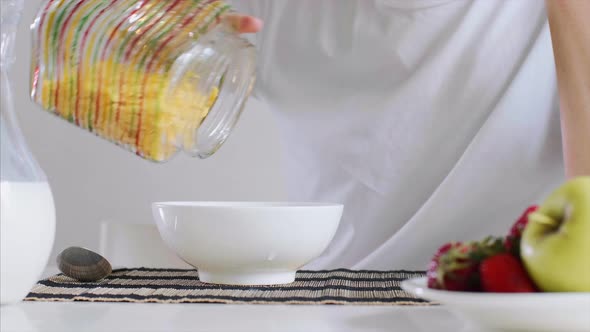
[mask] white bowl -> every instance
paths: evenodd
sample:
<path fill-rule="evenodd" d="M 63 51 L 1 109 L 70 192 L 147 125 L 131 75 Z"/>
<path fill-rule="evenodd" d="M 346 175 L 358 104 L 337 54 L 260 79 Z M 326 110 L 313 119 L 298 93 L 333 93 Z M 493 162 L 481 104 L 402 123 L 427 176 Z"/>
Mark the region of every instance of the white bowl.
<path fill-rule="evenodd" d="M 488 293 L 462 292 L 438 290 L 427 288 L 427 278 L 417 278 L 403 281 L 400 286 L 406 291 L 419 297 L 445 305 L 452 311 L 474 325 L 486 330 L 517 331 L 590 331 L 590 293 Z"/>
<path fill-rule="evenodd" d="M 297 270 L 318 256 L 325 250 L 335 234 L 342 215 L 343 206 L 335 204 L 297 203 L 202 202 L 158 202 L 153 204 L 153 214 L 161 236 L 166 244 L 183 260 L 198 269 L 200 280 L 204 282 L 222 284 L 257 285 L 281 284 L 293 282 Z"/>

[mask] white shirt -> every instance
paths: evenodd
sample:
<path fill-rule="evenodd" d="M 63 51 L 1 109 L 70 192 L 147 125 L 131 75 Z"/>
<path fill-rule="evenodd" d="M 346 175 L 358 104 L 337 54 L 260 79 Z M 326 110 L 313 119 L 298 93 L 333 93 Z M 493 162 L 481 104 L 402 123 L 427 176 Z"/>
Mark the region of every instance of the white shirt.
<path fill-rule="evenodd" d="M 261 17 L 265 22 L 264 31 L 254 37 L 259 53 L 259 69 L 256 96 L 268 104 L 278 119 L 283 141 L 290 196 L 293 201 L 323 201 L 345 203 L 345 212 L 337 233 L 326 253 L 307 268 L 425 269 L 431 256 L 440 245 L 451 240 L 481 239 L 487 235 L 504 235 L 514 221 L 528 205 L 536 203 L 564 179 L 554 64 L 548 25 L 543 1 L 532 0 L 233 0 L 239 11 Z"/>

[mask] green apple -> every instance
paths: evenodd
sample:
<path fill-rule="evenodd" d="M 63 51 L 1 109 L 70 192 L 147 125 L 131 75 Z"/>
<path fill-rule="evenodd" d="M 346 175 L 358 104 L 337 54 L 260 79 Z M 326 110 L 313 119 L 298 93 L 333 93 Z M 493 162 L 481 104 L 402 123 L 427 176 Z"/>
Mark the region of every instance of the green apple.
<path fill-rule="evenodd" d="M 521 241 L 521 257 L 527 271 L 540 290 L 548 292 L 590 292 L 590 175 L 573 179 L 567 182 L 550 195 L 537 211 L 529 215 L 529 221 L 524 230 Z"/>

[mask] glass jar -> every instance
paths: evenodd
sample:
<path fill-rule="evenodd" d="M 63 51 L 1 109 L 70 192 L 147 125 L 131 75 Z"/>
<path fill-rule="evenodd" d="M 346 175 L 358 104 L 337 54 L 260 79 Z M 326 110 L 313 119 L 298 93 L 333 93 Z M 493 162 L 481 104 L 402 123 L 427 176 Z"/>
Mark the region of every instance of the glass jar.
<path fill-rule="evenodd" d="M 210 156 L 224 143 L 238 120 L 255 80 L 256 51 L 254 47 L 244 39 L 221 17 L 232 9 L 224 3 L 216 0 L 45 0 L 33 25 L 33 46 L 31 88 L 32 99 L 46 110 L 54 113 L 76 125 L 124 147 L 142 157 L 154 161 L 167 161 L 179 150 L 203 158 Z"/>
<path fill-rule="evenodd" d="M 29 151 L 17 122 L 9 75 L 10 69 L 14 61 L 14 46 L 18 22 L 22 12 L 24 0 L 0 0 L 0 91 L 0 229 L 0 304 L 7 304 L 19 302 L 24 298 L 39 279 L 46 266 L 53 245 L 55 230 L 55 212 L 53 196 L 45 174 Z"/>

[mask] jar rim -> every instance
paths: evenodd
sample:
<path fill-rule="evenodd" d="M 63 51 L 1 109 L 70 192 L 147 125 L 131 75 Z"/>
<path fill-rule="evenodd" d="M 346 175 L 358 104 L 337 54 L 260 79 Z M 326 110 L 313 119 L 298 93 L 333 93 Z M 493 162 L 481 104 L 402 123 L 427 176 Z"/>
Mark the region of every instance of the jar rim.
<path fill-rule="evenodd" d="M 204 159 L 214 154 L 227 140 L 237 123 L 245 106 L 246 102 L 254 87 L 256 76 L 256 51 L 254 46 L 225 24 L 219 24 L 196 40 L 191 48 L 176 60 L 171 70 L 172 84 L 186 75 L 196 75 L 205 79 L 200 79 L 196 89 L 205 96 L 210 96 L 214 89 L 218 89 L 217 97 L 208 111 L 207 115 L 198 123 L 189 124 L 186 129 L 182 140 L 183 144 L 182 148 L 187 154 Z"/>

